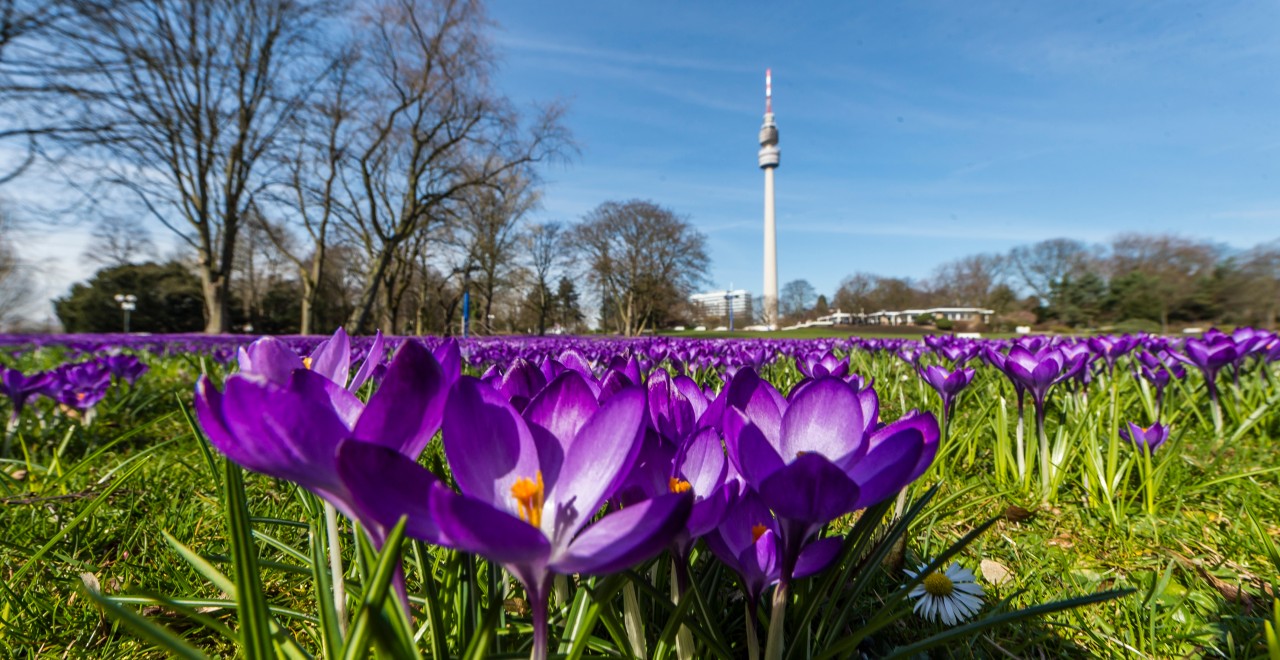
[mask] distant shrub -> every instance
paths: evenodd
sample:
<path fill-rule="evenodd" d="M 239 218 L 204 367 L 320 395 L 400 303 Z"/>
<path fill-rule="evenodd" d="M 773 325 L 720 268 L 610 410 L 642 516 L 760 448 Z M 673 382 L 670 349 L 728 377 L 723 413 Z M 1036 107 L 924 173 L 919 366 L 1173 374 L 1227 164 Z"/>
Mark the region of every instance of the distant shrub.
<path fill-rule="evenodd" d="M 923 313 L 914 317 L 913 324 L 919 326 L 930 326 L 935 324 L 935 317 L 929 313 Z"/>
<path fill-rule="evenodd" d="M 950 319 L 943 317 L 935 319 L 934 324 L 937 329 L 943 331 L 950 331 L 955 327 L 955 323 Z"/>
<path fill-rule="evenodd" d="M 1127 319 L 1115 324 L 1112 331 L 1117 334 L 1131 334 L 1142 333 L 1159 334 L 1162 329 L 1160 323 L 1147 319 Z"/>

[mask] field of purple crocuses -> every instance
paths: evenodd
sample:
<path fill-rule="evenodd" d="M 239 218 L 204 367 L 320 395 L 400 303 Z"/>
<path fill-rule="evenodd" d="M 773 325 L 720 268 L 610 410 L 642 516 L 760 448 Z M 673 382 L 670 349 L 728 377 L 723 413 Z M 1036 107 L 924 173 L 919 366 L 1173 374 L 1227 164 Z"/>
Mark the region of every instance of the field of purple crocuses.
<path fill-rule="evenodd" d="M 885 339 L 487 338 L 164 336 L 0 336 L 0 392 L 8 419 L 0 461 L 0 583 L 0 646 L 17 656 L 178 657 L 567 657 L 807 659 L 857 657 L 1279 657 L 1277 457 L 1280 339 L 1271 332 L 1243 328 L 1191 337 L 1133 336 Z"/>

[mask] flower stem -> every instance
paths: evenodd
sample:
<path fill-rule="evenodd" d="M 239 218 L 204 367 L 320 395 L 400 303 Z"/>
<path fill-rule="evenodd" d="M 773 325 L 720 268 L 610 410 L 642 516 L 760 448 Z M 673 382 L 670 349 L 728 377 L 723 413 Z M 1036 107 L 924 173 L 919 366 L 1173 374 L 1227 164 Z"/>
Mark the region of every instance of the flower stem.
<path fill-rule="evenodd" d="M 348 617 L 346 605 L 345 582 L 339 539 L 340 535 L 335 507 L 326 500 L 323 505 L 326 526 L 327 544 L 331 576 L 332 594 L 337 619 L 340 630 L 345 637 L 347 631 Z"/>
<path fill-rule="evenodd" d="M 528 589 L 525 590 L 530 597 L 530 603 L 534 638 L 530 660 L 545 660 L 548 656 L 548 606 L 545 592 L 538 594 L 528 593 Z"/>
<path fill-rule="evenodd" d="M 1025 436 L 1025 415 L 1024 394 L 1020 390 L 1017 394 L 1017 421 L 1015 433 L 1016 454 L 1017 470 L 1025 488 L 1029 485 L 1029 473 L 1026 459 Z"/>
<path fill-rule="evenodd" d="M 1045 425 L 1045 415 L 1044 404 L 1037 400 L 1035 413 L 1036 419 L 1036 426 L 1039 442 L 1041 484 L 1045 501 L 1049 501 L 1054 468 L 1051 458 Z"/>

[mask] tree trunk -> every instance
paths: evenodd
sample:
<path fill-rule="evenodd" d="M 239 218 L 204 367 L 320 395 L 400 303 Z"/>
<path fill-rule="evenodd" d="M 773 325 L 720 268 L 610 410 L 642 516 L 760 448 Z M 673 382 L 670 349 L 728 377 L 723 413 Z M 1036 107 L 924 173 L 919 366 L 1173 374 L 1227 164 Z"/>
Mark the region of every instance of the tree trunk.
<path fill-rule="evenodd" d="M 201 268 L 200 272 L 205 306 L 205 334 L 224 334 L 228 332 L 230 319 L 228 290 L 226 277 L 207 268 Z"/>
<path fill-rule="evenodd" d="M 367 277 L 365 286 L 347 322 L 348 333 L 356 334 L 364 334 L 380 289 L 384 274 L 389 264 L 391 257 L 390 251 L 384 250 L 377 255 L 374 268 Z"/>

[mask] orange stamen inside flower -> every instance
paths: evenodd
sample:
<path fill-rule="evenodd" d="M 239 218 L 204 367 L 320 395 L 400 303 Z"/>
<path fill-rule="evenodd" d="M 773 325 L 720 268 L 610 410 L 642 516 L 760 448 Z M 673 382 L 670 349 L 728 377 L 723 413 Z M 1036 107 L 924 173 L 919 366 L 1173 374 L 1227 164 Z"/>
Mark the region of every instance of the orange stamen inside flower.
<path fill-rule="evenodd" d="M 671 493 L 683 493 L 691 491 L 691 484 L 687 481 L 682 480 L 672 476 L 669 480 L 669 489 Z"/>
<path fill-rule="evenodd" d="M 312 358 L 308 356 L 309 357 L 303 357 L 302 360 L 305 369 L 311 370 L 312 366 Z"/>
<path fill-rule="evenodd" d="M 536 527 L 540 527 L 545 492 L 543 480 L 540 470 L 536 474 L 536 481 L 525 478 L 518 479 L 511 487 L 511 492 L 518 504 L 518 512 L 520 519 Z"/>
<path fill-rule="evenodd" d="M 753 543 L 759 539 L 769 528 L 763 524 L 755 524 L 752 528 Z"/>

